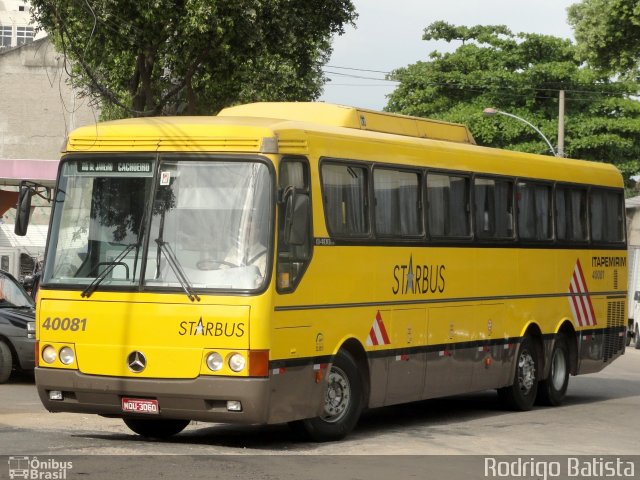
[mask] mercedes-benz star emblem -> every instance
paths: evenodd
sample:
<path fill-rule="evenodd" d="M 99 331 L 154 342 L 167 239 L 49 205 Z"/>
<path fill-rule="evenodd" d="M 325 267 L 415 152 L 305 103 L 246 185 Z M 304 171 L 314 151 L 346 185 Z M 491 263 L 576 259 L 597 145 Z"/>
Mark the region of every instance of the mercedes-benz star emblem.
<path fill-rule="evenodd" d="M 146 367 L 146 359 L 143 353 L 138 351 L 133 351 L 128 355 L 127 360 L 128 367 L 131 371 L 135 373 L 139 373 L 143 371 Z"/>

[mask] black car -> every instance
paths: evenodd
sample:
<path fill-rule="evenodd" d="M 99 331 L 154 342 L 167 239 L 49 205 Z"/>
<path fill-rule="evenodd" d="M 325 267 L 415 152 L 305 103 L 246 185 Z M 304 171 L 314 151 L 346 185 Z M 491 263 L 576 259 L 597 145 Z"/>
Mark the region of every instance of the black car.
<path fill-rule="evenodd" d="M 6 382 L 14 369 L 29 371 L 34 369 L 35 357 L 34 353 L 35 335 L 35 303 L 11 274 L 0 270 L 0 383 Z"/>

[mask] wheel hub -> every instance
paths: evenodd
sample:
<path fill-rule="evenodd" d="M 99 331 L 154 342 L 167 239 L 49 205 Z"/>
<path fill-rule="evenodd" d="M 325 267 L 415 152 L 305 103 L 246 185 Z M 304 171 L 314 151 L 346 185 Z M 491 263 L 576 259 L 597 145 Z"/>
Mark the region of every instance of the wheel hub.
<path fill-rule="evenodd" d="M 526 395 L 533 388 L 535 381 L 535 362 L 530 352 L 525 349 L 520 356 L 518 362 L 518 383 L 521 391 Z"/>
<path fill-rule="evenodd" d="M 331 371 L 328 377 L 328 383 L 324 408 L 325 412 L 324 420 L 331 423 L 339 421 L 345 414 L 351 398 L 351 392 L 349 382 L 345 373 L 340 369 L 334 366 Z"/>
<path fill-rule="evenodd" d="M 560 391 L 562 388 L 565 380 L 566 372 L 566 360 L 564 355 L 560 352 L 557 349 L 552 359 L 551 372 L 551 378 L 553 386 L 556 391 Z"/>

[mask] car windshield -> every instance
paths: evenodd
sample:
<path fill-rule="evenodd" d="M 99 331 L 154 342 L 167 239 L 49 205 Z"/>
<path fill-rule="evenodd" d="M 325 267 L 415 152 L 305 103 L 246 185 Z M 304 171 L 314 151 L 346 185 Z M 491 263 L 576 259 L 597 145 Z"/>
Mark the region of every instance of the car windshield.
<path fill-rule="evenodd" d="M 33 301 L 16 281 L 4 274 L 0 272 L 0 308 L 15 307 L 25 307 L 32 308 L 34 304 Z"/>
<path fill-rule="evenodd" d="M 43 284 L 76 284 L 91 290 L 107 287 L 137 287 L 149 289 L 186 289 L 185 285 L 197 289 L 250 290 L 261 288 L 268 277 L 272 216 L 272 182 L 268 166 L 262 162 L 172 155 L 162 158 L 139 158 L 66 161 L 63 165 L 55 201 L 54 214 Z"/>

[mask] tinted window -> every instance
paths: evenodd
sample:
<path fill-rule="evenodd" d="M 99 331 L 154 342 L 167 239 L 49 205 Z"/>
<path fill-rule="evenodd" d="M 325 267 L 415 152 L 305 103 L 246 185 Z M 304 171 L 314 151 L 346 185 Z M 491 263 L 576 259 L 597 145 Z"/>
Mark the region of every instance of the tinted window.
<path fill-rule="evenodd" d="M 433 237 L 466 237 L 470 235 L 469 191 L 469 178 L 453 175 L 429 173 L 427 177 L 428 216 L 429 234 Z"/>
<path fill-rule="evenodd" d="M 375 225 L 376 233 L 383 235 L 418 236 L 422 234 L 422 228 L 420 204 L 420 182 L 418 173 L 398 171 L 389 169 L 375 169 L 374 174 L 375 216 Z"/>
<path fill-rule="evenodd" d="M 588 240 L 587 229 L 587 195 L 585 189 L 558 186 L 556 189 L 556 230 L 558 239 L 568 241 L 579 241 L 583 242 Z"/>
<path fill-rule="evenodd" d="M 591 239 L 595 242 L 603 242 L 607 243 L 624 241 L 624 232 L 625 224 L 623 216 L 623 197 L 622 193 L 609 190 L 593 189 L 590 194 Z"/>
<path fill-rule="evenodd" d="M 520 181 L 517 187 L 518 223 L 518 234 L 521 239 L 530 240 L 547 240 L 552 239 L 551 186 L 528 181 Z"/>
<path fill-rule="evenodd" d="M 474 182 L 474 191 L 476 232 L 479 238 L 512 238 L 514 233 L 513 202 L 513 184 L 510 180 L 483 178 L 476 178 Z"/>
<path fill-rule="evenodd" d="M 323 191 L 325 206 L 325 213 L 327 221 L 327 228 L 332 235 L 347 236 L 364 235 L 368 233 L 367 188 L 367 170 L 362 167 L 344 164 L 323 163 L 322 170 Z"/>

